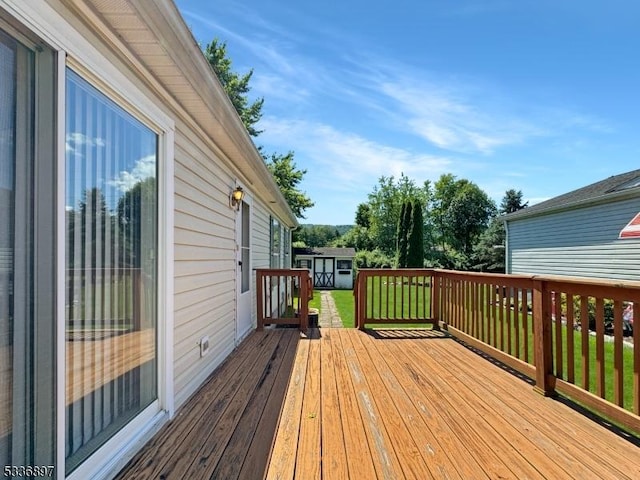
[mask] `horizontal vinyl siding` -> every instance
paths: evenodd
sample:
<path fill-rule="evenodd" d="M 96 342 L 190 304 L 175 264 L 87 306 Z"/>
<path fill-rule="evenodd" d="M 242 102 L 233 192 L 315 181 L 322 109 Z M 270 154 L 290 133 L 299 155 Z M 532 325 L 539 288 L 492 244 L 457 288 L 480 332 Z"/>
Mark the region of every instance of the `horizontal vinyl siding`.
<path fill-rule="evenodd" d="M 236 277 L 235 246 L 235 214 L 228 204 L 229 185 L 234 183 L 232 175 L 221 167 L 214 154 L 189 133 L 182 125 L 178 125 L 176 132 L 175 158 L 174 299 L 174 382 L 176 406 L 180 406 L 202 383 L 233 349 L 235 344 Z M 201 359 L 199 343 L 203 336 L 209 336 L 209 352 Z"/>
<path fill-rule="evenodd" d="M 260 201 L 254 201 L 254 210 L 252 230 L 253 268 L 270 268 L 270 213 Z"/>
<path fill-rule="evenodd" d="M 621 202 L 513 221 L 508 224 L 510 273 L 564 275 L 607 278 L 625 280 L 640 280 L 640 239 L 618 239 L 619 232 L 640 210 L 640 201 L 636 199 Z"/>
<path fill-rule="evenodd" d="M 257 294 L 255 269 L 264 268 L 269 268 L 270 264 L 270 214 L 262 202 L 254 199 L 253 207 L 251 239 L 252 257 L 252 319 L 253 325 L 257 325 Z"/>

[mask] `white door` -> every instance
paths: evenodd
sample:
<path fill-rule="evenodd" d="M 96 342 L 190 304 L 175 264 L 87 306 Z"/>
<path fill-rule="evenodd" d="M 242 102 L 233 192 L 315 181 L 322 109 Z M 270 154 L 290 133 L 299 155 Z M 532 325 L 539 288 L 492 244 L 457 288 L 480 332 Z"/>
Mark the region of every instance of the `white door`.
<path fill-rule="evenodd" d="M 332 288 L 335 286 L 334 281 L 335 277 L 334 272 L 334 258 L 326 258 L 323 257 L 319 258 L 315 258 L 314 267 L 314 286 L 320 288 Z"/>
<path fill-rule="evenodd" d="M 251 236 L 250 232 L 251 218 L 251 206 L 249 202 L 246 198 L 242 203 L 236 221 L 237 263 L 237 307 L 236 330 L 236 340 L 239 341 L 243 339 L 251 329 L 253 324 L 252 319 L 252 279 L 251 256 Z"/>

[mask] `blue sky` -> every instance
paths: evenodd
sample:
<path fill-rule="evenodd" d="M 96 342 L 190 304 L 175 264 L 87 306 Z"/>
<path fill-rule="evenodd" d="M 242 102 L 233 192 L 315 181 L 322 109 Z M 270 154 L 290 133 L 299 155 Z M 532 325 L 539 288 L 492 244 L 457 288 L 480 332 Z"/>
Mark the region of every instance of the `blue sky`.
<path fill-rule="evenodd" d="M 475 182 L 498 203 L 509 188 L 523 190 L 524 198 L 533 204 L 613 175 L 640 168 L 640 3 L 632 0 L 392 0 L 314 0 L 177 0 L 177 4 L 196 39 L 203 45 L 216 37 L 226 42 L 235 71 L 242 73 L 254 68 L 251 97 L 265 97 L 264 115 L 257 127 L 265 131 L 255 141 L 269 152 L 294 151 L 298 167 L 308 170 L 301 188 L 316 202 L 302 223 L 353 224 L 357 204 L 365 201 L 381 176 L 405 174 L 419 183 L 449 173 Z"/>

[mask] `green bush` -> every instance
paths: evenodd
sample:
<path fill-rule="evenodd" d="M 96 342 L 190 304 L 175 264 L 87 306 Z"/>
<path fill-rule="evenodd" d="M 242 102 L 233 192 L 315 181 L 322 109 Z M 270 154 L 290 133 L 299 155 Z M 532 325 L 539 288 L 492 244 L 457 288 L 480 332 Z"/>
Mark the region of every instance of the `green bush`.
<path fill-rule="evenodd" d="M 395 260 L 378 249 L 371 251 L 358 251 L 354 259 L 356 269 L 365 268 L 391 268 Z"/>

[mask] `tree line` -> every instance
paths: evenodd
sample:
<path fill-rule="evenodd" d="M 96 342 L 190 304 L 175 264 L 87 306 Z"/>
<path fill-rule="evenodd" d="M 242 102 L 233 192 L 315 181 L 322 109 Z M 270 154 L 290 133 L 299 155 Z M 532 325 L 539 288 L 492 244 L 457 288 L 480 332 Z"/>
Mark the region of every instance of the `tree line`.
<path fill-rule="evenodd" d="M 307 245 L 320 246 L 353 247 L 358 251 L 356 262 L 360 267 L 433 267 L 492 272 L 504 272 L 504 248 L 505 234 L 500 215 L 513 212 L 526 207 L 522 192 L 511 189 L 506 192 L 499 206 L 476 184 L 466 179 L 459 179 L 451 174 L 444 174 L 435 182 L 426 181 L 420 184 L 403 174 L 399 178 L 382 176 L 368 195 L 366 201 L 357 206 L 354 227 L 343 235 L 335 236 L 323 245 Z M 303 243 L 312 238 L 304 228 L 293 238 Z M 331 232 L 332 227 L 325 225 L 326 231 Z"/>

